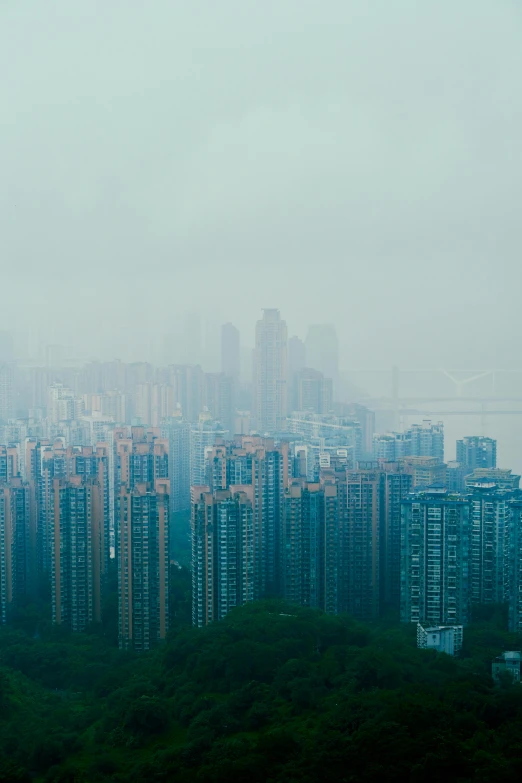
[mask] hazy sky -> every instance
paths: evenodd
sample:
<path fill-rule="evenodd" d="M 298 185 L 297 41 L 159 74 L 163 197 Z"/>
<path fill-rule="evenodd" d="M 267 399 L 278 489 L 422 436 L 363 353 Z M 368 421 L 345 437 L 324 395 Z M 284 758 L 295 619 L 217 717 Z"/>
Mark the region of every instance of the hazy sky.
<path fill-rule="evenodd" d="M 2 302 L 0 328 L 29 325 L 46 338 L 94 346 L 91 352 L 115 353 L 124 339 L 155 339 L 169 331 L 184 312 L 203 311 L 210 324 L 232 319 L 249 342 L 262 306 L 279 306 L 292 332 L 304 335 L 308 322 L 335 322 L 344 348 L 344 364 L 519 364 L 522 204 L 522 5 L 519 0 L 63 0 L 0 0 L 0 254 Z"/>

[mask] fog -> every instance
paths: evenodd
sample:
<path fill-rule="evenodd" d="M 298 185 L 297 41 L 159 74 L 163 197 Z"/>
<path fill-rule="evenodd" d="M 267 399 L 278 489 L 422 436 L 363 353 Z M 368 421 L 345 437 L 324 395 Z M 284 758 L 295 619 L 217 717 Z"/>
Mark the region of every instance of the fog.
<path fill-rule="evenodd" d="M 0 256 L 3 303 L 0 327 L 23 333 L 31 346 L 40 340 L 70 344 L 83 356 L 143 358 L 171 339 L 187 314 L 200 313 L 211 345 L 218 324 L 230 319 L 240 327 L 244 344 L 251 345 L 254 323 L 262 307 L 279 306 L 292 334 L 304 335 L 309 322 L 335 322 L 340 338 L 342 366 L 517 366 L 519 327 L 522 106 L 522 8 L 517 0 L 469 0 L 433 2 L 339 0 L 183 1 L 92 0 L 3 0 L 0 9 L 1 122 L 0 127 Z"/>

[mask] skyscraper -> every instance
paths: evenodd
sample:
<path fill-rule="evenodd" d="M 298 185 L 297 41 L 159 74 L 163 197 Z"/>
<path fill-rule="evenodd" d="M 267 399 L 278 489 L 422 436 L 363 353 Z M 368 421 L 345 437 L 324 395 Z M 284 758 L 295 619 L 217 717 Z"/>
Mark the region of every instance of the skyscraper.
<path fill-rule="evenodd" d="M 279 309 L 264 309 L 262 320 L 258 321 L 256 327 L 256 339 L 254 368 L 255 406 L 257 428 L 263 433 L 275 433 L 285 429 L 287 408 L 287 324 L 281 319 Z"/>
<path fill-rule="evenodd" d="M 337 386 L 339 379 L 339 348 L 337 334 L 333 325 L 325 324 L 316 324 L 309 327 L 306 339 L 306 348 L 307 366 L 320 371 L 324 376 L 333 380 L 334 392 L 334 396 L 337 392 Z"/>
<path fill-rule="evenodd" d="M 73 631 L 82 631 L 92 622 L 101 622 L 102 554 L 103 505 L 101 489 L 96 479 L 86 479 L 80 476 L 73 476 L 68 479 L 54 479 L 52 483 L 52 516 L 50 521 L 52 610 L 53 623 L 66 625 Z"/>
<path fill-rule="evenodd" d="M 220 423 L 225 431 L 231 435 L 234 427 L 234 408 L 235 392 L 234 379 L 222 373 L 205 373 L 204 404 L 212 419 Z"/>
<path fill-rule="evenodd" d="M 0 423 L 6 423 L 14 414 L 14 395 L 13 386 L 14 364 L 10 362 L 0 362 Z"/>
<path fill-rule="evenodd" d="M 294 382 L 296 398 L 297 411 L 306 411 L 321 414 L 326 414 L 331 413 L 333 402 L 333 387 L 331 378 L 325 378 L 321 372 L 311 369 L 306 369 L 299 370 L 294 376 Z"/>
<path fill-rule="evenodd" d="M 234 384 L 237 388 L 240 382 L 240 372 L 241 368 L 240 353 L 240 331 L 231 323 L 225 323 L 221 329 L 221 372 L 226 376 L 233 379 Z"/>
<path fill-rule="evenodd" d="M 200 491 L 194 499 L 192 510 L 192 571 L 193 593 L 193 625 L 200 626 L 221 619 L 232 609 L 255 599 L 254 520 L 252 497 L 252 487 L 235 487 L 228 490 L 218 490 L 214 492 Z"/>
<path fill-rule="evenodd" d="M 170 515 L 190 509 L 190 438 L 191 424 L 180 417 L 169 417 L 162 422 L 161 429 L 161 436 L 168 441 L 168 448 L 170 492 Z"/>
<path fill-rule="evenodd" d="M 154 428 L 132 427 L 115 431 L 115 443 L 116 546 L 119 604 L 119 643 L 121 648 L 141 652 L 149 649 L 165 637 L 168 627 L 169 514 L 168 441 L 159 437 L 159 430 Z"/>
<path fill-rule="evenodd" d="M 132 489 L 127 485 L 121 486 L 119 507 L 117 556 L 118 560 L 119 613 L 119 644 L 122 649 L 133 649 L 137 652 L 145 652 L 165 638 L 168 628 L 169 517 L 168 497 L 169 485 L 168 479 L 159 479 L 152 483 L 136 483 Z"/>
<path fill-rule="evenodd" d="M 496 440 L 490 438 L 479 436 L 469 436 L 456 441 L 456 461 L 465 466 L 467 474 L 478 468 L 488 469 L 492 468 L 496 468 L 497 446 Z"/>
<path fill-rule="evenodd" d="M 337 490 L 334 483 L 319 484 L 293 481 L 285 493 L 282 538 L 282 594 L 287 600 L 333 613 L 337 613 L 338 605 L 339 545 L 339 523 Z"/>
<path fill-rule="evenodd" d="M 448 495 L 445 490 L 425 492 L 402 500 L 401 561 L 401 621 L 433 625 L 465 625 L 470 619 L 469 567 L 471 535 L 470 522 L 470 504 L 467 498 Z"/>
<path fill-rule="evenodd" d="M 508 603 L 510 591 L 509 584 L 510 575 L 509 562 L 509 530 L 511 521 L 510 500 L 515 497 L 515 492 L 508 489 L 501 489 L 491 482 L 487 481 L 476 482 L 468 487 L 470 507 L 470 523 L 471 535 L 469 561 L 469 573 L 470 599 L 472 604 Z"/>
<path fill-rule="evenodd" d="M 29 593 L 33 564 L 31 556 L 30 517 L 30 503 L 29 486 L 18 477 L 14 477 L 7 483 L 0 483 L 0 622 L 5 624 L 10 606 L 15 605 Z"/>

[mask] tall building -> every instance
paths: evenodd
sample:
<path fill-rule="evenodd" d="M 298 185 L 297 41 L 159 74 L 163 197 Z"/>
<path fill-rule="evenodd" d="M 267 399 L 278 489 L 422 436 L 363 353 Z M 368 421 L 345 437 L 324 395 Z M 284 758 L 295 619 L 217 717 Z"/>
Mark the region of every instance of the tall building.
<path fill-rule="evenodd" d="M 235 390 L 233 378 L 228 376 L 223 373 L 205 373 L 204 404 L 211 418 L 220 423 L 226 432 L 233 434 L 234 423 L 234 410 Z"/>
<path fill-rule="evenodd" d="M 161 437 L 168 441 L 169 463 L 168 472 L 170 483 L 170 510 L 172 514 L 190 510 L 191 501 L 190 490 L 190 439 L 191 425 L 180 417 L 168 417 L 161 423 Z"/>
<path fill-rule="evenodd" d="M 300 410 L 297 400 L 297 395 L 296 374 L 305 369 L 307 365 L 306 362 L 306 348 L 304 343 L 298 336 L 294 336 L 288 339 L 288 406 L 290 410 Z"/>
<path fill-rule="evenodd" d="M 446 465 L 446 487 L 449 492 L 455 492 L 459 493 L 464 491 L 464 483 L 466 472 L 466 468 L 460 462 L 454 461 L 449 461 Z"/>
<path fill-rule="evenodd" d="M 367 621 L 377 618 L 380 612 L 381 574 L 381 539 L 383 524 L 384 506 L 383 499 L 384 475 L 376 465 L 361 463 L 358 471 L 347 471 L 345 480 L 337 482 L 340 508 L 344 510 L 341 519 L 340 541 L 341 559 L 340 598 L 339 605 L 340 611 L 347 612 L 359 619 Z"/>
<path fill-rule="evenodd" d="M 132 649 L 137 652 L 147 651 L 165 638 L 168 628 L 169 519 L 168 493 L 169 489 L 168 479 L 160 479 L 149 483 L 136 483 L 132 489 L 126 484 L 120 490 L 117 557 L 118 562 L 119 614 L 119 644 L 121 649 Z"/>
<path fill-rule="evenodd" d="M 14 380 L 14 364 L 10 362 L 0 362 L 0 423 L 5 423 L 14 416 L 14 392 L 13 388 Z"/>
<path fill-rule="evenodd" d="M 55 383 L 47 389 L 47 415 L 50 421 L 54 423 L 78 419 L 84 414 L 84 402 L 82 398 L 76 396 L 72 390 L 60 383 Z"/>
<path fill-rule="evenodd" d="M 380 468 L 384 474 L 384 507 L 380 557 L 381 571 L 381 609 L 388 609 L 398 614 L 400 610 L 401 568 L 401 515 L 402 501 L 408 497 L 413 488 L 413 475 L 395 462 L 380 462 Z"/>
<path fill-rule="evenodd" d="M 467 474 L 478 468 L 485 469 L 496 468 L 497 450 L 497 441 L 490 438 L 479 436 L 470 436 L 456 441 L 456 460 L 466 468 Z"/>
<path fill-rule="evenodd" d="M 306 368 L 295 373 L 293 378 L 297 408 L 294 410 L 312 412 L 318 414 L 328 414 L 332 412 L 333 400 L 333 392 L 332 379 L 324 377 L 321 372 L 311 369 Z"/>
<path fill-rule="evenodd" d="M 333 613 L 338 612 L 339 544 L 339 523 L 337 490 L 334 483 L 311 484 L 294 480 L 285 492 L 282 538 L 282 594 L 287 600 Z"/>
<path fill-rule="evenodd" d="M 200 416 L 199 424 L 193 424 L 190 429 L 190 485 L 195 486 L 202 486 L 207 484 L 207 456 L 218 439 L 223 439 L 226 434 L 220 423 L 213 420 L 212 420 L 208 414 Z"/>
<path fill-rule="evenodd" d="M 316 324 L 309 327 L 306 339 L 306 354 L 308 367 L 319 370 L 324 376 L 333 379 L 334 394 L 337 393 L 337 386 L 339 379 L 339 347 L 337 335 L 335 328 L 331 325 L 325 324 Z"/>
<path fill-rule="evenodd" d="M 166 417 L 174 415 L 176 409 L 175 394 L 174 387 L 169 384 L 148 382 L 150 383 L 137 384 L 135 396 L 135 414 L 142 424 L 146 426 L 158 427 L 161 421 Z"/>
<path fill-rule="evenodd" d="M 470 599 L 472 604 L 508 603 L 510 592 L 509 545 L 511 515 L 510 500 L 516 496 L 513 490 L 500 489 L 490 481 L 482 481 L 468 486 L 469 500 L 471 508 L 470 517 L 471 538 L 469 560 L 469 573 Z"/>
<path fill-rule="evenodd" d="M 236 387 L 240 384 L 241 364 L 240 332 L 232 323 L 225 323 L 221 329 L 221 372 L 226 376 L 232 379 Z"/>
<path fill-rule="evenodd" d="M 281 546 L 284 492 L 289 480 L 289 448 L 287 442 L 276 445 L 273 439 L 254 437 L 236 437 L 231 443 L 219 439 L 213 449 L 208 449 L 205 473 L 206 479 L 204 483 L 211 491 L 250 487 L 253 506 L 254 546 L 254 598 L 281 595 Z"/>
<path fill-rule="evenodd" d="M 508 551 L 509 587 L 508 603 L 509 609 L 509 631 L 518 634 L 522 633 L 522 499 L 518 498 L 509 502 L 510 514 L 510 520 L 507 553 Z"/>
<path fill-rule="evenodd" d="M 420 425 L 413 424 L 408 430 L 401 432 L 392 432 L 373 436 L 373 458 L 393 461 L 405 457 L 431 457 L 443 462 L 444 452 L 444 432 L 442 423 L 432 424 L 430 420 L 426 420 Z"/>
<path fill-rule="evenodd" d="M 469 567 L 471 536 L 469 500 L 465 497 L 451 496 L 444 490 L 424 492 L 402 500 L 401 565 L 401 621 L 431 626 L 448 625 L 465 625 L 470 618 Z"/>
<path fill-rule="evenodd" d="M 103 504 L 101 489 L 96 479 L 87 479 L 80 476 L 72 476 L 68 479 L 54 479 L 52 483 L 52 515 L 50 523 L 51 555 L 51 586 L 53 623 L 66 625 L 73 631 L 83 631 L 91 622 L 101 622 L 102 554 Z"/>
<path fill-rule="evenodd" d="M 7 362 L 13 362 L 15 358 L 14 351 L 14 341 L 12 333 L 5 331 L 0 331 L 0 363 Z"/>
<path fill-rule="evenodd" d="M 5 623 L 8 616 L 9 608 L 17 603 L 30 592 L 33 567 L 31 546 L 30 523 L 30 501 L 29 486 L 18 477 L 14 477 L 7 483 L 0 483 L 0 623 Z"/>
<path fill-rule="evenodd" d="M 254 369 L 255 407 L 257 427 L 263 433 L 275 433 L 285 429 L 287 409 L 287 329 L 286 322 L 281 319 L 279 309 L 264 309 L 262 320 L 258 321 L 256 327 L 256 339 Z"/>
<path fill-rule="evenodd" d="M 174 393 L 175 401 L 181 412 L 184 419 L 192 423 L 197 422 L 200 415 L 203 409 L 204 391 L 205 381 L 204 373 L 200 365 L 195 365 L 187 364 L 185 365 L 171 365 L 168 369 L 168 383 L 174 387 L 175 391 Z"/>
<path fill-rule="evenodd" d="M 233 487 L 229 490 L 217 490 L 212 493 L 201 487 L 195 489 L 195 496 L 192 508 L 192 572 L 193 594 L 193 624 L 200 627 L 213 621 L 222 619 L 232 609 L 253 600 L 256 596 L 254 517 L 252 487 Z"/>
<path fill-rule="evenodd" d="M 405 457 L 398 460 L 403 470 L 412 474 L 412 486 L 414 489 L 435 486 L 435 485 L 443 487 L 446 485 L 446 465 L 437 457 L 411 456 L 413 457 Z"/>

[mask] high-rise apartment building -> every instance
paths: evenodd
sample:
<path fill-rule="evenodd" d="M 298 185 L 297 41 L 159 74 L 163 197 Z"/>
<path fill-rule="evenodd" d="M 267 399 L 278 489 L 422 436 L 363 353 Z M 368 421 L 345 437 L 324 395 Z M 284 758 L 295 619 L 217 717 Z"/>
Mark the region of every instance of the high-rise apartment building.
<path fill-rule="evenodd" d="M 256 323 L 256 339 L 254 359 L 254 381 L 256 421 L 258 430 L 262 433 L 276 433 L 285 429 L 287 409 L 287 329 L 286 322 L 281 319 L 279 309 L 264 309 L 263 318 Z"/>
<path fill-rule="evenodd" d="M 491 438 L 479 436 L 469 436 L 457 441 L 456 444 L 456 460 L 466 468 L 467 474 L 478 468 L 485 469 L 496 468 L 497 450 L 497 441 Z"/>
<path fill-rule="evenodd" d="M 5 423 L 14 416 L 14 364 L 11 362 L 0 362 L 0 423 Z"/>
<path fill-rule="evenodd" d="M 152 383 L 137 384 L 135 395 L 135 417 L 140 420 L 142 425 L 147 426 L 158 427 L 163 419 L 174 414 L 176 410 L 175 391 L 173 385 L 162 383 Z"/>
<path fill-rule="evenodd" d="M 168 368 L 168 383 L 174 387 L 175 391 L 175 400 L 181 411 L 183 418 L 192 423 L 196 422 L 203 409 L 204 391 L 205 382 L 204 373 L 200 365 L 190 365 L 173 365 Z"/>
<path fill-rule="evenodd" d="M 470 523 L 471 535 L 469 559 L 469 575 L 470 599 L 472 604 L 505 603 L 509 602 L 510 587 L 509 548 L 511 513 L 510 501 L 515 495 L 513 490 L 500 489 L 493 483 L 488 481 L 478 482 L 468 486 L 470 509 Z"/>
<path fill-rule="evenodd" d="M 380 612 L 381 543 L 384 509 L 383 501 L 384 475 L 374 464 L 360 463 L 358 471 L 347 471 L 345 479 L 337 482 L 340 508 L 343 509 L 340 534 L 341 564 L 340 594 L 339 609 L 361 620 L 371 620 L 377 618 Z"/>
<path fill-rule="evenodd" d="M 235 392 L 234 379 L 222 373 L 205 373 L 204 406 L 212 419 L 221 424 L 223 430 L 232 435 L 234 426 L 235 396 Z"/>
<path fill-rule="evenodd" d="M 49 420 L 54 423 L 78 419 L 83 415 L 84 409 L 84 402 L 83 398 L 75 396 L 74 391 L 59 383 L 55 383 L 47 389 L 47 415 Z"/>
<path fill-rule="evenodd" d="M 276 445 L 273 439 L 256 437 L 236 437 L 231 443 L 220 439 L 207 453 L 204 484 L 212 493 L 220 490 L 249 487 L 253 506 L 254 568 L 254 598 L 281 595 L 281 545 L 284 492 L 289 480 L 289 450 L 287 442 Z M 197 487 L 191 491 L 197 494 Z"/>
<path fill-rule="evenodd" d="M 121 648 L 141 652 L 149 649 L 165 637 L 168 627 L 169 510 L 169 469 L 168 440 L 160 437 L 160 431 L 156 428 L 132 427 L 117 429 L 114 434 L 114 450 L 116 525 L 116 556 L 118 572 L 119 610 L 119 643 Z"/>
<path fill-rule="evenodd" d="M 401 568 L 401 511 L 403 499 L 407 499 L 413 488 L 413 475 L 396 462 L 380 462 L 379 466 L 384 474 L 383 489 L 384 493 L 383 502 L 383 513 L 381 537 L 380 568 L 381 594 L 381 609 L 390 610 L 398 614 L 400 610 Z"/>
<path fill-rule="evenodd" d="M 333 380 L 334 394 L 337 393 L 337 386 L 339 379 L 339 347 L 337 335 L 335 328 L 331 325 L 325 324 L 316 324 L 309 327 L 306 339 L 306 346 L 307 366 L 320 371 L 324 376 Z"/>
<path fill-rule="evenodd" d="M 50 543 L 52 613 L 53 623 L 66 625 L 73 631 L 83 631 L 90 623 L 101 621 L 103 499 L 101 489 L 97 480 L 76 475 L 66 479 L 52 479 L 52 514 L 50 522 Z"/>
<path fill-rule="evenodd" d="M 435 486 L 445 487 L 446 481 L 446 465 L 437 457 L 412 456 L 410 457 L 400 458 L 398 461 L 404 471 L 412 473 L 412 486 L 414 489 Z"/>
<path fill-rule="evenodd" d="M 401 565 L 401 620 L 430 626 L 449 625 L 464 625 L 470 620 L 470 603 L 469 580 L 471 532 L 470 515 L 470 503 L 467 498 L 449 495 L 445 490 L 427 491 L 402 500 Z"/>
<path fill-rule="evenodd" d="M 288 600 L 302 605 L 319 608 L 330 613 L 337 613 L 339 603 L 339 519 L 337 490 L 334 483 L 312 484 L 294 480 L 285 492 L 282 537 L 282 594 Z"/>
<path fill-rule="evenodd" d="M 169 517 L 169 479 L 159 479 L 148 484 L 137 482 L 132 489 L 128 484 L 120 487 L 117 552 L 119 600 L 119 644 L 122 649 L 133 649 L 137 652 L 147 651 L 165 638 L 168 628 Z"/>
<path fill-rule="evenodd" d="M 406 457 L 428 457 L 437 458 L 442 464 L 444 455 L 444 432 L 442 423 L 434 424 L 427 420 L 420 425 L 413 424 L 408 430 L 401 432 L 392 432 L 373 436 L 373 458 L 394 461 Z"/>
<path fill-rule="evenodd" d="M 190 429 L 190 485 L 195 486 L 202 486 L 207 484 L 207 456 L 218 439 L 223 439 L 226 434 L 220 422 L 212 420 L 208 414 L 204 414 L 200 416 L 199 424 L 193 424 Z"/>
<path fill-rule="evenodd" d="M 192 508 L 192 571 L 193 593 L 193 625 L 200 626 L 221 619 L 232 609 L 253 600 L 256 596 L 254 516 L 252 486 L 208 492 L 205 488 L 195 488 L 195 496 Z"/>
<path fill-rule="evenodd" d="M 225 323 L 221 329 L 221 372 L 226 376 L 232 379 L 236 389 L 240 382 L 241 363 L 240 334 L 239 330 L 231 323 Z"/>
<path fill-rule="evenodd" d="M 305 368 L 294 374 L 293 379 L 297 408 L 294 410 L 312 412 L 318 414 L 328 414 L 332 412 L 333 400 L 333 387 L 331 378 L 325 378 L 321 372 L 311 369 Z"/>
<path fill-rule="evenodd" d="M 170 484 L 170 508 L 171 514 L 189 510 L 191 501 L 190 490 L 190 439 L 191 425 L 180 417 L 175 416 L 164 419 L 161 426 L 161 437 L 168 441 L 168 455 L 169 463 L 168 472 Z"/>
<path fill-rule="evenodd" d="M 522 634 L 522 499 L 518 498 L 509 502 L 510 521 L 507 545 L 507 566 L 509 574 L 509 584 L 507 597 L 509 609 L 509 630 L 514 633 Z"/>
<path fill-rule="evenodd" d="M 17 603 L 30 592 L 33 567 L 31 543 L 30 518 L 30 501 L 29 486 L 18 477 L 14 477 L 7 483 L 0 482 L 0 623 L 5 623 L 7 619 L 9 608 Z"/>

